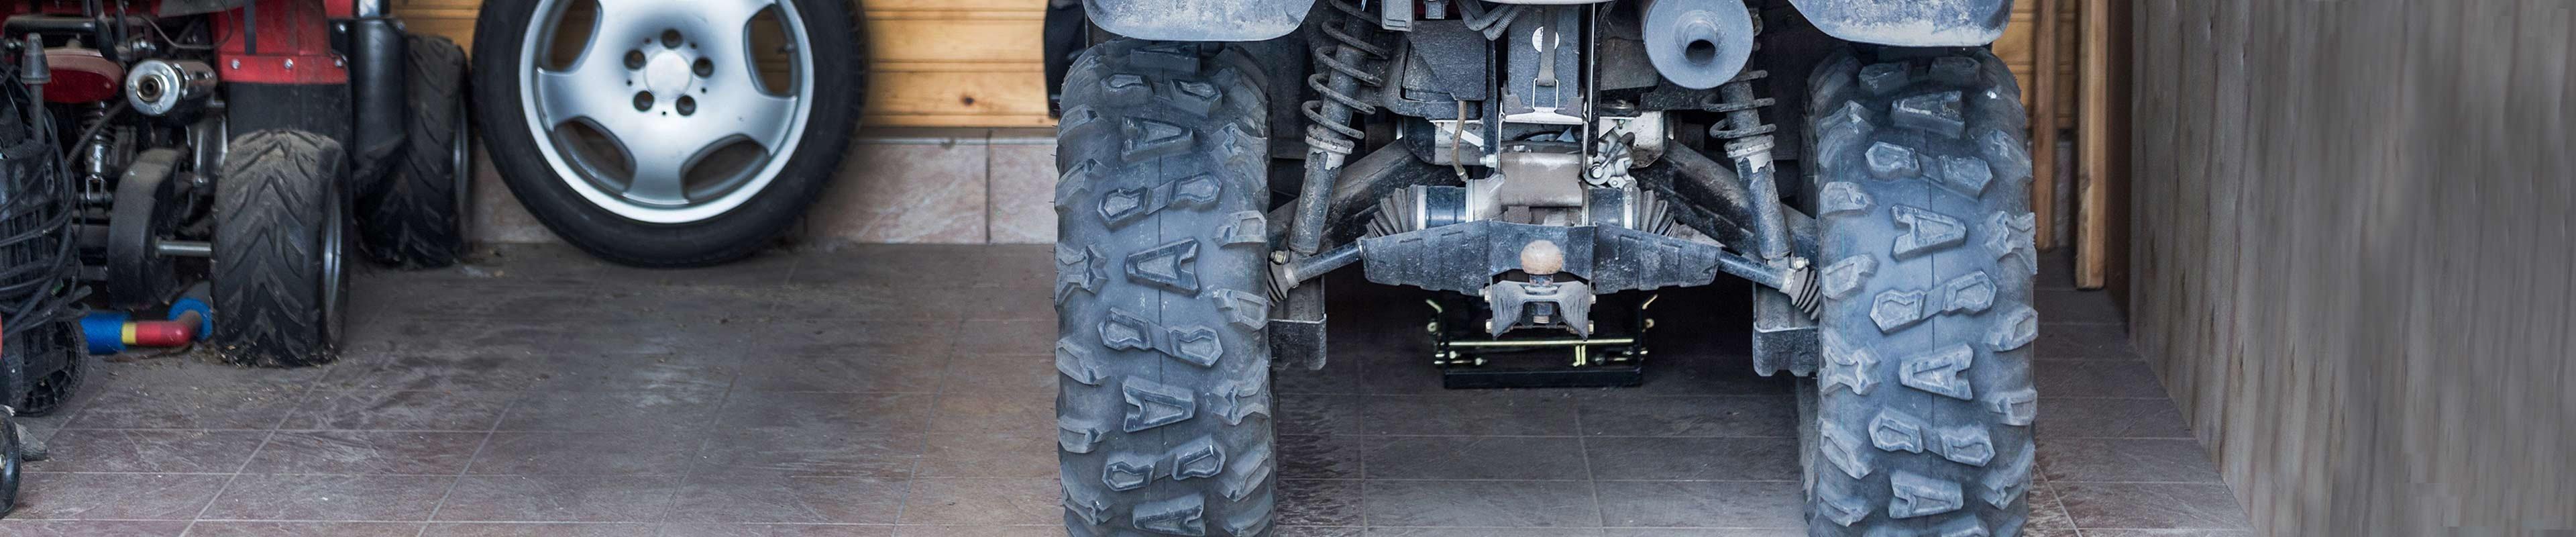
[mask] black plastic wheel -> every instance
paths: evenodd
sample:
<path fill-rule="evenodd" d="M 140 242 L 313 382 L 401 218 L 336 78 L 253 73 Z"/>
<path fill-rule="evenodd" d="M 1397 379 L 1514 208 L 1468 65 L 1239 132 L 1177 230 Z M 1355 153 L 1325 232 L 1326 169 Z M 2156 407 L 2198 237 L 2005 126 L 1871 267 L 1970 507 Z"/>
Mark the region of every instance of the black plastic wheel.
<path fill-rule="evenodd" d="M 1940 535 L 2015 535 L 2026 521 L 2034 451 L 2031 427 L 2037 407 L 2030 366 L 2038 315 L 2029 305 L 2036 264 L 2027 192 L 2031 169 L 2018 90 L 2004 65 L 1985 49 L 1866 49 L 1826 61 L 1812 78 L 1808 159 L 1815 175 L 1813 207 L 1819 216 L 1821 357 L 1815 385 L 1803 391 L 1810 536 Z"/>
<path fill-rule="evenodd" d="M 1074 536 L 1178 535 L 1246 537 L 1261 536 L 1272 520 L 1274 452 L 1266 323 L 1269 309 L 1266 228 L 1267 111 L 1263 89 L 1247 56 L 1228 48 L 1121 40 L 1094 47 L 1075 62 L 1065 85 L 1063 121 L 1059 124 L 1057 280 L 1060 465 L 1067 527 Z"/>
<path fill-rule="evenodd" d="M 219 180 L 214 215 L 216 223 L 211 280 L 215 311 L 219 313 L 212 339 L 232 363 L 265 367 L 291 367 L 323 364 L 334 360 L 343 317 L 347 280 L 343 257 L 349 223 L 344 211 L 349 199 L 341 184 L 346 164 L 339 142 L 316 134 L 290 130 L 266 130 L 235 137 L 230 144 Z"/>
<path fill-rule="evenodd" d="M 401 158 L 387 175 L 357 197 L 365 250 L 376 262 L 403 268 L 435 268 L 455 264 L 462 248 L 464 208 L 471 180 L 469 132 L 465 93 L 465 52 L 446 37 L 410 35 L 406 97 L 411 115 L 406 124 L 407 135 Z"/>
<path fill-rule="evenodd" d="M 0 518 L 14 510 L 22 482 L 22 465 L 26 461 L 19 429 L 13 418 L 0 417 Z"/>
<path fill-rule="evenodd" d="M 648 267 L 705 266 L 738 259 L 767 246 L 798 220 L 836 175 L 858 122 L 868 79 L 864 40 L 854 1 L 776 0 L 754 12 L 726 7 L 746 4 L 683 2 L 586 2 L 582 0 L 494 0 L 483 3 L 477 23 L 472 76 L 479 132 L 504 182 L 536 219 L 565 241 L 611 262 Z M 764 28 L 776 28 L 782 42 L 761 46 Z M 778 77 L 759 72 L 771 65 L 802 72 Z M 784 50 L 784 59 L 763 55 Z"/>

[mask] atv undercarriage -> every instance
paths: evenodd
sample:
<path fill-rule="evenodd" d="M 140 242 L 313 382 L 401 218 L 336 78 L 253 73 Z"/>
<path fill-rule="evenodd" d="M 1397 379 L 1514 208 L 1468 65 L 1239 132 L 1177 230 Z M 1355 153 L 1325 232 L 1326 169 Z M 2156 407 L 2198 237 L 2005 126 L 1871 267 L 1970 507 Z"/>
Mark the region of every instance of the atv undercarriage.
<path fill-rule="evenodd" d="M 2034 401 L 2028 366 L 2037 320 L 2027 304 L 2034 265 L 2026 191 L 2030 170 L 2017 87 L 1999 61 L 1980 47 L 2000 32 L 2005 1 L 1948 0 L 1869 7 L 1876 2 L 1699 0 L 1568 2 L 1411 1 L 1381 4 L 1329 1 L 1279 18 L 1285 2 L 1094 0 L 1050 14 L 1090 19 L 1107 39 L 1063 65 L 1058 188 L 1059 428 L 1068 526 L 1075 535 L 1263 535 L 1272 509 L 1269 374 L 1272 364 L 1318 366 L 1325 358 L 1322 275 L 1357 264 L 1370 282 L 1443 291 L 1428 331 L 1451 387 L 1632 386 L 1646 358 L 1656 289 L 1711 285 L 1728 276 L 1755 284 L 1754 369 L 1811 378 L 1800 404 L 1812 535 L 2014 535 L 2025 517 Z"/>

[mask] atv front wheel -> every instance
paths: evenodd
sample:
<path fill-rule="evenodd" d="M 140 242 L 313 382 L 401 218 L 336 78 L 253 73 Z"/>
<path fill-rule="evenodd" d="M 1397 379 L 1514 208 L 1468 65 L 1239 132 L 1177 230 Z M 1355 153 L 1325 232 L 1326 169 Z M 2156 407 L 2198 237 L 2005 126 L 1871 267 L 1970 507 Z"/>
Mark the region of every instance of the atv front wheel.
<path fill-rule="evenodd" d="M 345 307 L 347 276 L 343 259 L 349 222 L 345 213 L 348 195 L 342 187 L 345 161 L 339 142 L 313 133 L 291 130 L 263 130 L 234 138 L 228 147 L 217 189 L 211 282 L 215 309 L 220 315 L 212 336 L 229 362 L 262 367 L 294 367 L 324 364 L 335 358 Z"/>
<path fill-rule="evenodd" d="M 2029 304 L 2036 265 L 2027 192 L 2031 169 L 2018 90 L 2003 63 L 1983 49 L 1887 49 L 1870 49 L 1824 62 L 1811 80 L 1809 163 L 1814 171 L 1812 206 L 1820 218 L 1821 355 L 1812 402 L 1805 402 L 1809 535 L 2015 535 L 2026 520 L 2034 450 L 2031 428 L 2037 405 L 2030 367 L 2038 316 Z"/>
<path fill-rule="evenodd" d="M 1269 352 L 1263 329 L 1269 313 L 1266 226 L 1267 107 L 1256 69 L 1240 51 L 1189 44 L 1118 40 L 1095 47 L 1076 60 L 1066 81 L 1059 144 L 1057 276 L 1060 465 L 1067 527 L 1076 536 L 1155 535 L 1250 537 L 1262 534 L 1272 518 L 1273 427 L 1270 416 Z"/>

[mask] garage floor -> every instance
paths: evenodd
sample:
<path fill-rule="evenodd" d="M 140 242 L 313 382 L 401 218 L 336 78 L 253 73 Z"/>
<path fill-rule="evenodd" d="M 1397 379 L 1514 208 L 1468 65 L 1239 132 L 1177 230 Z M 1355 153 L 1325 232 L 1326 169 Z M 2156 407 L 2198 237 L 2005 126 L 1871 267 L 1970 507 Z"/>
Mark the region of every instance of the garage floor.
<path fill-rule="evenodd" d="M 309 370 L 238 370 L 183 355 L 103 363 L 75 407 L 31 422 L 51 437 L 55 460 L 33 464 L 19 510 L 0 524 L 0 535 L 551 535 L 1058 536 L 1047 249 L 1027 246 L 875 246 L 766 256 L 714 270 L 645 271 L 605 265 L 558 246 L 496 249 L 472 268 L 359 276 L 345 360 Z M 1665 341 L 1643 389 L 1445 393 L 1423 358 L 1418 301 L 1400 291 L 1336 303 L 1333 365 L 1279 374 L 1283 536 L 1724 536 L 1801 534 L 1789 381 L 1748 374 L 1742 288 L 1669 294 L 1661 303 Z M 2040 484 L 2030 534 L 2049 536 L 2243 535 L 2246 520 L 2144 363 L 2130 350 L 2104 295 L 2069 291 L 2062 261 L 2042 277 L 2043 338 Z"/>

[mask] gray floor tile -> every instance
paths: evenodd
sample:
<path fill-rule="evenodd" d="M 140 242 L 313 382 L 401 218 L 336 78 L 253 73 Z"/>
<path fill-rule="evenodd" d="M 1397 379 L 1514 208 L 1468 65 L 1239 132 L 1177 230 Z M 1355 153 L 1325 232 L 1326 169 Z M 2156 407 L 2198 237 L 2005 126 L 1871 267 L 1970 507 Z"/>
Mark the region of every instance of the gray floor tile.
<path fill-rule="evenodd" d="M 934 393 L 940 386 L 940 380 L 952 361 L 946 354 L 875 354 L 839 356 L 757 356 L 744 361 L 737 388 L 750 391 L 886 392 Z M 1052 373 L 1052 366 L 1043 366 Z"/>
<path fill-rule="evenodd" d="M 1584 460 L 1577 455 L 1583 452 L 1582 439 L 1569 437 L 1438 437 L 1402 436 L 1364 438 L 1366 479 L 1510 480 L 1585 480 L 1588 473 Z"/>
<path fill-rule="evenodd" d="M 2036 386 L 2040 393 L 2051 398 L 2084 397 L 2123 397 L 2165 399 L 2167 394 L 2161 382 L 2151 367 L 2140 361 L 2040 360 L 2033 364 Z"/>
<path fill-rule="evenodd" d="M 2256 537 L 2256 533 L 2250 530 L 2188 529 L 2087 529 L 2083 532 L 2086 537 Z"/>
<path fill-rule="evenodd" d="M 422 531 L 424 524 L 388 522 L 279 522 L 257 521 L 201 521 L 187 528 L 187 537 L 414 537 Z"/>
<path fill-rule="evenodd" d="M 955 321 L 862 321 L 787 319 L 772 323 L 737 323 L 726 331 L 731 336 L 705 345 L 693 345 L 697 352 L 751 356 L 778 355 L 786 356 L 911 354 L 926 355 L 948 355 L 954 348 L 957 325 Z"/>
<path fill-rule="evenodd" d="M 921 477 L 1054 477 L 1059 474 L 1057 437 L 1041 431 L 1010 433 L 951 433 L 929 434 L 916 474 Z"/>
<path fill-rule="evenodd" d="M 690 456 L 708 433 L 694 429 L 645 433 L 504 431 L 493 433 L 466 473 L 480 475 L 684 475 L 693 462 Z"/>
<path fill-rule="evenodd" d="M 898 527 L 889 525 L 797 524 L 675 524 L 662 525 L 658 535 L 664 537 L 887 537 L 897 535 Z"/>
<path fill-rule="evenodd" d="M 906 524 L 997 526 L 1060 523 L 1063 512 L 1061 498 L 1062 484 L 1056 477 L 1042 478 L 919 478 L 911 481 L 899 523 Z"/>
<path fill-rule="evenodd" d="M 2046 479 L 2055 482 L 2165 482 L 2220 483 L 2221 479 L 2210 462 L 2205 449 L 2197 441 L 2184 439 L 2107 439 L 2042 437 L 2038 441 L 2037 462 Z"/>
<path fill-rule="evenodd" d="M 886 320 L 946 320 L 962 318 L 977 306 L 978 295 L 971 291 L 932 287 L 823 285 L 795 284 L 762 287 L 749 290 L 757 299 L 770 303 L 769 315 L 785 319 Z M 1039 306 L 1052 319 L 1052 300 L 1043 293 L 1037 293 Z M 1008 295 L 1032 295 L 1024 290 L 1009 290 Z"/>
<path fill-rule="evenodd" d="M 628 522 L 658 520 L 678 489 L 681 477 L 587 476 L 467 476 L 459 479 L 436 514 L 438 521 Z"/>
<path fill-rule="evenodd" d="M 849 433 L 922 430 L 927 427 L 934 396 L 929 394 L 772 392 L 746 392 L 733 393 L 727 396 L 723 409 L 716 413 L 714 422 L 741 429 L 811 430 Z M 1051 413 L 1047 425 L 1036 428 L 1022 428 L 1014 431 L 1045 430 L 1053 425 Z"/>
<path fill-rule="evenodd" d="M 205 510 L 203 518 L 227 520 L 350 521 L 425 521 L 455 478 L 444 476 L 285 475 L 243 475 L 234 480 Z"/>
<path fill-rule="evenodd" d="M 891 524 L 895 522 L 904 500 L 906 484 L 900 480 L 865 478 L 805 477 L 743 475 L 713 476 L 701 475 L 690 478 L 668 512 L 667 520 L 754 523 L 838 523 Z"/>
<path fill-rule="evenodd" d="M 406 318 L 358 319 L 353 317 L 348 327 L 349 334 L 343 348 L 344 354 L 388 353 L 393 354 L 463 354 L 520 357 L 541 357 L 560 349 L 561 342 L 573 332 L 560 323 L 543 323 L 482 319 L 430 319 Z"/>
<path fill-rule="evenodd" d="M 699 449 L 693 461 L 699 474 L 747 475 L 752 474 L 798 476 L 909 478 L 917 466 L 926 442 L 923 432 L 906 430 L 851 432 L 817 428 L 792 429 L 749 428 L 715 430 Z"/>
<path fill-rule="evenodd" d="M 1361 526 L 1362 504 L 1365 490 L 1361 481 L 1345 479 L 1323 480 L 1281 479 L 1276 481 L 1274 526 Z"/>
<path fill-rule="evenodd" d="M 1274 537 L 1362 537 L 1366 530 L 1360 527 L 1286 526 L 1276 528 Z"/>
<path fill-rule="evenodd" d="M 1579 432 L 1576 408 L 1571 396 L 1527 396 L 1510 392 L 1487 392 L 1410 396 L 1374 396 L 1366 398 L 1361 429 L 1365 434 L 1396 435 L 1470 435 L 1573 436 Z"/>
<path fill-rule="evenodd" d="M 275 434 L 243 470 L 247 473 L 381 474 L 450 475 L 464 469 L 486 437 L 486 433 L 381 431 L 282 431 Z"/>
<path fill-rule="evenodd" d="M 1796 438 L 1686 438 L 1607 437 L 1585 439 L 1586 452 L 1595 480 L 1657 480 L 1792 481 L 1800 479 Z"/>
<path fill-rule="evenodd" d="M 2040 312 L 2042 325 L 2077 323 L 2102 324 L 2117 324 L 2126 322 L 2125 315 L 2111 299 L 2109 293 L 2098 291 L 2043 291 L 2034 291 L 2033 301 L 2035 308 Z"/>
<path fill-rule="evenodd" d="M 2055 360 L 2061 359 L 2133 361 L 2142 360 L 2128 338 L 2125 324 L 2043 324 L 2035 341 L 2037 356 L 2042 359 Z"/>
<path fill-rule="evenodd" d="M 656 526 L 650 524 L 634 523 L 607 524 L 593 523 L 526 523 L 434 522 L 428 524 L 421 537 L 633 537 L 653 535 Z"/>
<path fill-rule="evenodd" d="M 1603 530 L 1596 528 L 1552 528 L 1540 529 L 1518 528 L 1406 528 L 1370 527 L 1361 534 L 1365 537 L 1599 537 Z"/>
<path fill-rule="evenodd" d="M 916 526 L 910 525 L 894 527 L 892 535 L 896 537 L 1057 537 L 1066 531 L 1059 522 L 1053 525 L 1035 526 Z"/>
<path fill-rule="evenodd" d="M 34 464 L 43 470 L 57 472 L 127 472 L 230 473 L 236 471 L 268 434 L 264 431 L 145 430 L 85 430 L 75 429 L 53 436 L 48 446 L 55 458 Z"/>
<path fill-rule="evenodd" d="M 321 381 L 319 389 L 337 391 L 510 391 L 528 389 L 540 380 L 536 373 L 545 359 L 537 356 L 506 356 L 479 354 L 405 354 L 364 361 L 364 367 L 339 367 Z"/>
<path fill-rule="evenodd" d="M 114 521 L 0 520 L 0 534 L 16 537 L 179 537 L 190 523 L 185 521 Z"/>
<path fill-rule="evenodd" d="M 645 269 L 605 263 L 568 245 L 552 243 L 483 245 L 468 254 L 466 264 L 446 269 L 401 273 L 379 272 L 407 282 L 489 282 L 504 281 L 514 284 L 569 286 L 596 285 L 627 286 L 769 285 L 788 280 L 805 257 L 782 251 L 762 251 L 744 259 L 712 267 L 677 269 Z"/>
<path fill-rule="evenodd" d="M 490 429 L 519 394 L 511 392 L 418 391 L 361 391 L 318 391 L 309 395 L 282 428 L 293 429 L 486 431 Z"/>
<path fill-rule="evenodd" d="M 205 352 L 193 352 L 170 356 L 128 360 L 126 356 L 118 356 L 120 361 L 112 362 L 93 359 L 89 389 L 85 390 L 94 395 L 108 390 L 154 387 L 165 389 L 192 387 L 226 389 L 301 388 L 339 367 L 333 366 L 297 369 L 254 368 L 229 365 Z"/>
<path fill-rule="evenodd" d="M 132 387 L 109 391 L 101 391 L 76 417 L 66 424 L 66 428 L 256 429 L 274 428 L 295 406 L 303 390 L 294 388 L 195 389 L 184 387 Z"/>
<path fill-rule="evenodd" d="M 1592 496 L 1582 483 L 1530 481 L 1399 481 L 1369 480 L 1364 482 L 1364 513 L 1371 527 L 1543 527 L 1548 528 L 1599 527 L 1601 518 Z"/>
<path fill-rule="evenodd" d="M 677 286 L 541 285 L 426 282 L 409 285 L 365 285 L 353 290 L 352 303 L 375 304 L 377 314 L 392 318 L 448 319 L 496 319 L 549 322 L 564 320 L 560 312 L 579 311 L 592 320 L 750 318 L 770 314 L 776 303 L 766 299 L 768 287 L 699 287 Z"/>
<path fill-rule="evenodd" d="M 1373 429 L 1363 422 L 1367 408 L 1377 397 L 1350 395 L 1274 395 L 1274 427 L 1279 435 L 1357 435 Z"/>
<path fill-rule="evenodd" d="M 1797 482 L 1679 482 L 1621 481 L 1598 483 L 1603 519 L 1608 526 L 1631 527 L 1773 528 L 1796 529 L 1805 527 L 1802 512 L 1804 505 L 1803 495 Z"/>
<path fill-rule="evenodd" d="M 2055 488 L 2045 481 L 2034 482 L 2025 497 L 2030 511 L 2029 517 L 2022 529 L 2024 535 L 2031 537 L 2080 537 L 2071 517 L 2066 511 Z"/>
<path fill-rule="evenodd" d="M 1031 319 L 1027 320 L 969 320 L 962 323 L 956 333 L 973 336 L 958 338 L 954 352 L 966 355 L 1005 355 L 1030 356 L 1051 354 L 1058 330 L 1057 322 L 1053 319 Z"/>
<path fill-rule="evenodd" d="M 1054 394 L 1023 392 L 971 392 L 939 394 L 930 419 L 929 430 L 934 433 L 958 434 L 969 433 L 1002 433 L 1044 430 L 1054 427 L 1056 420 Z"/>
<path fill-rule="evenodd" d="M 1603 531 L 1603 537 L 1803 537 L 1807 535 L 1804 529 L 1760 529 L 1746 528 L 1724 529 L 1686 528 L 1610 528 Z"/>
<path fill-rule="evenodd" d="M 1033 292 L 1027 287 L 1010 288 L 979 288 L 961 292 L 943 293 L 948 299 L 962 298 L 967 307 L 961 312 L 967 320 L 1037 320 L 1052 321 L 1056 319 L 1051 292 Z"/>
<path fill-rule="evenodd" d="M 1585 434 L 1597 436 L 1676 436 L 1747 437 L 1796 436 L 1796 410 L 1795 399 L 1783 396 L 1656 397 L 1607 395 L 1580 400 L 1580 413 Z"/>
<path fill-rule="evenodd" d="M 962 356 L 949 362 L 941 386 L 942 391 L 948 393 L 1010 392 L 1050 394 L 1056 393 L 1061 374 L 1053 367 L 1053 355 L 1041 354 L 1024 356 Z"/>
<path fill-rule="evenodd" d="M 19 502 L 9 516 L 16 520 L 75 519 L 144 520 L 190 520 L 223 488 L 228 476 L 199 474 L 77 474 L 29 472 L 23 474 Z"/>
<path fill-rule="evenodd" d="M 1379 438 L 1374 437 L 1295 435 L 1279 435 L 1275 441 L 1277 473 L 1281 478 L 1298 479 L 1355 479 L 1361 477 L 1365 446 Z"/>
<path fill-rule="evenodd" d="M 722 390 L 676 390 L 597 392 L 527 392 L 515 400 L 497 427 L 501 430 L 518 431 L 609 432 L 669 432 L 703 427 L 725 398 Z"/>
<path fill-rule="evenodd" d="M 2088 535 L 2093 535 L 2097 528 L 2158 529 L 2246 529 L 2248 523 L 2232 492 L 2225 485 L 2209 484 L 2134 483 L 2053 483 L 2074 521 Z"/>
<path fill-rule="evenodd" d="M 2193 438 L 2178 409 L 2167 399 L 2116 399 L 2048 398 L 2044 397 L 2036 422 L 2036 430 L 2042 438 Z"/>
<path fill-rule="evenodd" d="M 741 357 L 723 354 L 641 355 L 621 355 L 568 352 L 549 357 L 532 370 L 516 373 L 534 378 L 530 390 L 548 392 L 676 390 L 681 391 L 723 390 L 733 385 L 743 368 Z"/>

